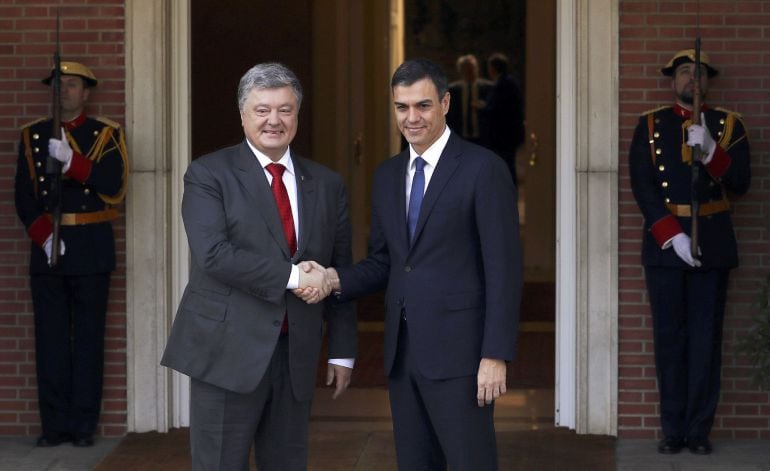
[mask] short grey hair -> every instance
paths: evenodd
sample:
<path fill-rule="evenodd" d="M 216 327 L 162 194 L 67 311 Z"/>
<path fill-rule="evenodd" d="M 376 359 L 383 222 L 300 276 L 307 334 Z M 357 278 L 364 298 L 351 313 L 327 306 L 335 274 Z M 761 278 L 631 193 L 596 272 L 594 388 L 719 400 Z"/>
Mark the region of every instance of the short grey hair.
<path fill-rule="evenodd" d="M 273 89 L 282 88 L 287 86 L 291 87 L 297 100 L 298 109 L 301 104 L 303 94 L 301 85 L 295 74 L 287 67 L 279 63 L 262 63 L 254 66 L 246 72 L 240 80 L 238 90 L 238 107 L 242 112 L 251 89 Z"/>

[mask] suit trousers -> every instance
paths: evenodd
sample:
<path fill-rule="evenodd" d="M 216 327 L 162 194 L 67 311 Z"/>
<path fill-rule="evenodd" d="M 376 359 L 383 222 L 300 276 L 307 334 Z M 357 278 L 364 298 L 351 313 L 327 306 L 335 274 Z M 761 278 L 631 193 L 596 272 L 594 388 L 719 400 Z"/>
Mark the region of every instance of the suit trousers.
<path fill-rule="evenodd" d="M 190 436 L 193 470 L 247 471 L 249 467 L 249 452 L 253 442 L 255 449 L 255 460 L 259 471 L 304 471 L 307 467 L 307 451 L 308 429 L 311 401 L 296 401 L 292 392 L 289 371 L 288 335 L 280 335 L 268 368 L 255 391 L 245 394 L 229 391 L 193 378 L 191 382 L 191 419 Z M 247 372 L 233 372 L 233 374 L 247 374 Z"/>
<path fill-rule="evenodd" d="M 694 270 L 666 267 L 646 266 L 645 271 L 652 312 L 656 368 L 660 398 L 660 411 L 663 434 L 668 437 L 695 438 L 706 438 L 712 427 L 720 393 L 721 347 L 724 314 L 729 269 Z"/>
<path fill-rule="evenodd" d="M 36 359 L 39 406 L 43 435 L 50 439 L 87 438 L 94 434 L 98 422 L 102 396 L 105 321 L 110 279 L 109 272 L 91 275 L 31 275 L 30 285 L 34 308 Z"/>
<path fill-rule="evenodd" d="M 397 354 L 388 382 L 398 466 L 400 470 L 419 470 L 424 471 L 447 470 L 447 463 L 452 471 L 485 471 L 497 469 L 497 451 L 493 417 L 494 405 L 478 407 L 476 398 L 477 392 L 477 376 L 473 376 L 436 380 L 428 379 L 420 373 L 410 352 L 407 321 L 402 317 L 400 328 Z"/>

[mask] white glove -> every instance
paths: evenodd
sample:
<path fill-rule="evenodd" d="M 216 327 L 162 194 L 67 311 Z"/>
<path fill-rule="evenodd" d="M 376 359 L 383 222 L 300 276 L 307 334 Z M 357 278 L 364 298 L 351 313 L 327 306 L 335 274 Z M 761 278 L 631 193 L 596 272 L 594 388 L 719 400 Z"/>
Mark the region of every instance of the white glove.
<path fill-rule="evenodd" d="M 675 252 L 679 258 L 692 267 L 701 267 L 701 262 L 692 256 L 691 249 L 691 237 L 682 232 L 674 236 L 672 240 L 672 244 Z M 700 248 L 697 249 L 700 256 Z"/>
<path fill-rule="evenodd" d="M 62 173 L 66 173 L 69 169 L 72 160 L 73 152 L 67 139 L 63 126 L 61 129 L 61 139 L 50 138 L 48 145 L 49 155 L 62 163 Z"/>
<path fill-rule="evenodd" d="M 713 157 L 716 147 L 716 143 L 712 137 L 710 132 L 706 124 L 704 113 L 701 113 L 701 125 L 693 124 L 688 127 L 688 136 L 687 145 L 690 146 L 700 145 L 702 152 L 701 161 L 704 165 L 709 163 Z"/>
<path fill-rule="evenodd" d="M 48 263 L 50 267 L 51 262 L 52 242 L 52 235 L 49 235 L 43 245 L 43 249 L 47 257 Z M 60 239 L 59 241 L 60 245 L 60 256 L 64 255 L 66 250 L 64 240 Z"/>

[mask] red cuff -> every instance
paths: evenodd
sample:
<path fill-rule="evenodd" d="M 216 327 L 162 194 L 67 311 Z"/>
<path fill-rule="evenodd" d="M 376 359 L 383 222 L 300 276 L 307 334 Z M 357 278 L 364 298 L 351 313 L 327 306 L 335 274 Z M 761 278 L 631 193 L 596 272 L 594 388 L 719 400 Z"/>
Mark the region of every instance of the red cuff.
<path fill-rule="evenodd" d="M 721 146 L 717 145 L 711 161 L 705 166 L 710 175 L 716 178 L 721 178 L 726 172 L 732 163 L 732 159 L 730 156 Z"/>
<path fill-rule="evenodd" d="M 652 225 L 650 230 L 658 245 L 661 249 L 664 243 L 680 232 L 684 232 L 681 226 L 675 216 L 670 214 L 665 216 L 657 221 Z"/>
<path fill-rule="evenodd" d="M 89 176 L 93 165 L 92 161 L 78 153 L 73 151 L 72 161 L 71 159 L 70 167 L 66 173 L 67 176 L 81 183 L 85 183 Z"/>
<path fill-rule="evenodd" d="M 48 237 L 52 234 L 53 228 L 51 221 L 44 215 L 41 215 L 33 221 L 33 222 L 26 231 L 34 243 L 40 247 L 42 247 Z"/>

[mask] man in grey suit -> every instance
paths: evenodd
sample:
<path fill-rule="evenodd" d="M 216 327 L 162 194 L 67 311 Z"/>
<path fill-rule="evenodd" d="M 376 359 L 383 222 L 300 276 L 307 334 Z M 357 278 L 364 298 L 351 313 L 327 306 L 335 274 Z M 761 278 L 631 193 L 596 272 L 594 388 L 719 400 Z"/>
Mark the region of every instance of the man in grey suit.
<path fill-rule="evenodd" d="M 356 321 L 353 306 L 347 303 L 305 304 L 289 290 L 311 286 L 327 294 L 331 287 L 322 272 L 301 261 L 312 260 L 324 265 L 346 266 L 352 263 L 351 235 L 345 190 L 341 178 L 325 167 L 295 155 L 288 147 L 296 133 L 302 89 L 295 75 L 281 63 L 256 64 L 239 81 L 238 100 L 245 141 L 194 160 L 186 171 L 182 213 L 192 255 L 191 278 L 181 301 L 161 363 L 191 377 L 191 449 L 194 470 L 248 470 L 249 450 L 253 442 L 259 470 L 304 470 L 307 466 L 307 441 L 308 423 L 325 318 L 329 335 L 329 363 L 326 385 L 336 383 L 335 398 L 349 385 L 356 348 Z"/>

